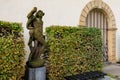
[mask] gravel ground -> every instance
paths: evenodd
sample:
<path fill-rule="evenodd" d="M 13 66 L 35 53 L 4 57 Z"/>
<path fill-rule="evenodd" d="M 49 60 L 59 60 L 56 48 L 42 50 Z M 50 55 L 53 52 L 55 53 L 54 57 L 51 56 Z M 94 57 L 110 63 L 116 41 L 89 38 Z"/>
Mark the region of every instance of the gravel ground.
<path fill-rule="evenodd" d="M 113 76 L 117 76 L 119 79 L 117 80 L 120 80 L 120 64 L 107 64 L 109 65 L 105 65 L 103 69 L 103 72 Z M 112 79 L 111 78 L 111 80 L 112 80 Z"/>
<path fill-rule="evenodd" d="M 97 79 L 100 80 L 120 80 L 120 78 L 112 78 L 109 76 L 105 76 L 105 78 Z"/>

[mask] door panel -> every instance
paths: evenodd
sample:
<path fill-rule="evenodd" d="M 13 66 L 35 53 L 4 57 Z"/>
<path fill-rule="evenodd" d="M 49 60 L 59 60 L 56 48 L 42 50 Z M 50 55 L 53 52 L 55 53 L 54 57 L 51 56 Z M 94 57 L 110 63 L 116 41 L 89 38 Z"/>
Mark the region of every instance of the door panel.
<path fill-rule="evenodd" d="M 86 26 L 91 27 L 96 27 L 100 29 L 101 29 L 102 37 L 103 46 L 103 50 L 104 54 L 103 53 L 104 59 L 104 61 L 108 61 L 108 30 L 107 32 L 108 27 L 107 18 L 102 10 L 98 9 L 94 9 L 92 10 L 91 10 L 87 16 L 86 21 Z"/>

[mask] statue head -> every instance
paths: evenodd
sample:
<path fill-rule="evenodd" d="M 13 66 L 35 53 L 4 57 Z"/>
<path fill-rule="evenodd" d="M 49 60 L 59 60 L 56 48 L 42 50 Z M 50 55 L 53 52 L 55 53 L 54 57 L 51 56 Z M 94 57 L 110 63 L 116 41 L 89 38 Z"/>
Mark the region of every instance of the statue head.
<path fill-rule="evenodd" d="M 38 10 L 37 14 L 36 12 L 36 17 L 41 18 L 42 18 L 42 15 L 43 17 L 45 13 L 41 10 Z"/>

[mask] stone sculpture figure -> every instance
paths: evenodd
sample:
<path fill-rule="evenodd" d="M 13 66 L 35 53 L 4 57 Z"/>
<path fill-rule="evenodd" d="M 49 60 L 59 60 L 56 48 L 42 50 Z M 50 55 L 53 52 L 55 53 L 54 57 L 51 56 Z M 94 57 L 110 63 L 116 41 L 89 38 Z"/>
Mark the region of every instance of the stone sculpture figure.
<path fill-rule="evenodd" d="M 39 10 L 37 12 L 37 8 L 35 6 L 27 16 L 28 20 L 26 26 L 29 31 L 30 36 L 28 44 L 30 49 L 30 54 L 27 62 L 27 66 L 30 67 L 35 68 L 44 66 L 44 59 L 42 57 L 43 53 L 44 55 L 45 43 L 45 39 L 43 33 L 43 23 L 42 18 L 44 15 L 43 11 Z"/>

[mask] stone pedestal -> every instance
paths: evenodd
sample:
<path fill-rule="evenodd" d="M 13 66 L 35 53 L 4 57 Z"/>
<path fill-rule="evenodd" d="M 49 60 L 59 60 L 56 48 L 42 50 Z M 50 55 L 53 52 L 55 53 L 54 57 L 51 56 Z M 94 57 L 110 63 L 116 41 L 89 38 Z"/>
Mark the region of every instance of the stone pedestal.
<path fill-rule="evenodd" d="M 41 67 L 39 68 L 28 68 L 28 80 L 46 80 L 46 67 Z"/>

